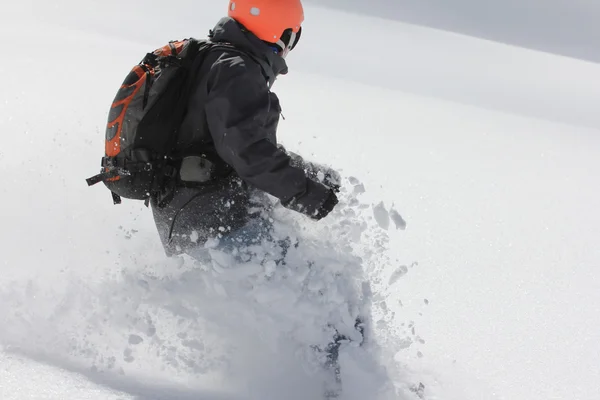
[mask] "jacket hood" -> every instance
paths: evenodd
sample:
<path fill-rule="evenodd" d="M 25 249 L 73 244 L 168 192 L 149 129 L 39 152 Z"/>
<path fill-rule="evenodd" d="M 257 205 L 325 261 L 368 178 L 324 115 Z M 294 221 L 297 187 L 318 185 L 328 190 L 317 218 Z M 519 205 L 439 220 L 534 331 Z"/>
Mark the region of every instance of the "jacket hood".
<path fill-rule="evenodd" d="M 209 38 L 214 42 L 225 42 L 231 44 L 237 48 L 253 57 L 261 66 L 269 79 L 269 85 L 272 85 L 278 75 L 285 75 L 289 71 L 285 59 L 275 54 L 272 48 L 253 34 L 232 18 L 228 17 L 223 17 L 217 24 L 214 29 L 210 31 Z"/>

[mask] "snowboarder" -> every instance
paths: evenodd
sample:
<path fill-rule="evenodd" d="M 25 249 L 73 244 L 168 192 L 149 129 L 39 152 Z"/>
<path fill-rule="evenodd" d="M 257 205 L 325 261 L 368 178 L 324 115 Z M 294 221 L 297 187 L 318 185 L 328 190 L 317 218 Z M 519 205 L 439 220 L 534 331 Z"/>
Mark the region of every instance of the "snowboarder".
<path fill-rule="evenodd" d="M 288 152 L 277 143 L 277 128 L 281 110 L 278 98 L 270 89 L 278 75 L 287 74 L 286 56 L 298 43 L 302 30 L 303 8 L 300 0 L 230 0 L 228 17 L 222 18 L 208 36 L 212 42 L 227 44 L 229 48 L 217 47 L 209 52 L 198 71 L 187 107 L 187 113 L 180 128 L 177 149 L 183 156 L 179 172 L 180 178 L 172 199 L 166 207 L 158 207 L 155 200 L 151 201 L 155 222 L 167 254 L 172 255 L 189 251 L 210 238 L 218 236 L 224 240 L 234 237 L 239 241 L 256 240 L 269 233 L 268 222 L 260 218 L 260 214 L 252 211 L 261 208 L 256 199 L 259 192 L 267 193 L 280 200 L 283 206 L 318 220 L 328 215 L 336 205 L 339 175 L 331 169 L 305 162 L 298 156 Z"/>
<path fill-rule="evenodd" d="M 209 41 L 202 44 L 195 40 L 173 42 L 147 55 L 127 76 L 118 91 L 109 114 L 101 173 L 87 180 L 90 186 L 102 181 L 112 192 L 113 201 L 118 205 L 121 197 L 144 200 L 152 206 L 153 215 L 165 252 L 170 256 L 185 253 L 201 260 L 206 255 L 204 243 L 217 238 L 219 249 L 238 254 L 251 244 L 270 244 L 279 254 L 276 263 L 284 263 L 292 239 L 274 236 L 268 194 L 279 200 L 284 207 L 303 214 L 314 220 L 320 220 L 328 215 L 338 203 L 337 193 L 340 188 L 340 177 L 336 170 L 303 160 L 277 143 L 277 131 L 281 110 L 278 97 L 270 90 L 277 77 L 288 72 L 286 57 L 299 43 L 304 15 L 301 0 L 230 0 L 228 12 L 209 33 Z M 334 387 L 326 390 L 327 397 L 335 397 L 339 391 L 340 376 L 338 353 L 342 342 L 350 339 L 336 331 L 328 346 L 316 347 L 325 356 L 324 365 L 333 375 Z M 363 335 L 364 322 L 359 317 L 354 328 Z"/>

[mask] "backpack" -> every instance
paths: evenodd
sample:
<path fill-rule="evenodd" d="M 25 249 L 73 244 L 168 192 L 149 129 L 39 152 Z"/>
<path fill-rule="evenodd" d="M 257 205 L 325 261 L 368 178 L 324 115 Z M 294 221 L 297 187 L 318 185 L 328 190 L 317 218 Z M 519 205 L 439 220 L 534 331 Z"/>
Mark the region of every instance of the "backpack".
<path fill-rule="evenodd" d="M 139 64 L 134 67 L 126 77 L 116 94 L 108 115 L 105 143 L 105 155 L 101 161 L 102 172 L 86 180 L 90 187 L 102 181 L 112 194 L 114 204 L 121 204 L 121 198 L 144 200 L 147 206 L 151 197 L 157 198 L 158 207 L 164 207 L 173 195 L 177 173 L 171 157 L 177 141 L 179 127 L 183 121 L 194 74 L 204 55 L 215 44 L 208 41 L 201 41 L 191 38 L 180 41 L 172 41 L 167 45 L 147 54 Z"/>

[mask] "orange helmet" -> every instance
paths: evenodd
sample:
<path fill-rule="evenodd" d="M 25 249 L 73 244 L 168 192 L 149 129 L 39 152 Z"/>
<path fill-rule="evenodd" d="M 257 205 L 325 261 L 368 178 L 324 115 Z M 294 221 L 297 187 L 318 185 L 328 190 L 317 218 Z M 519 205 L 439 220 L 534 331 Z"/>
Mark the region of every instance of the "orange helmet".
<path fill-rule="evenodd" d="M 300 32 L 302 22 L 304 21 L 304 14 L 301 0 L 230 0 L 229 7 L 228 16 L 236 20 L 255 35 L 262 40 L 269 43 L 276 43 L 281 40 L 285 30 L 291 30 L 291 33 L 296 34 Z"/>

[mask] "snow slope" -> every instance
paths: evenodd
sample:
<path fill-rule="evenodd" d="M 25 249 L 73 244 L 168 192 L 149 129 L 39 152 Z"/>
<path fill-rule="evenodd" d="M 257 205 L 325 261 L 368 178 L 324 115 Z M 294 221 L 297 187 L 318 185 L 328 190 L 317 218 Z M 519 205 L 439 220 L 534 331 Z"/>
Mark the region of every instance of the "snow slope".
<path fill-rule="evenodd" d="M 476 0 L 424 0 L 420 1 L 404 0 L 307 0 L 317 5 L 419 25 L 441 29 L 513 45 L 596 62 L 600 61 L 600 28 L 596 22 L 600 14 L 600 3 L 593 1 L 581 0 L 506 0 L 499 2 L 488 2 Z"/>
<path fill-rule="evenodd" d="M 345 232 L 346 227 L 362 230 L 361 245 L 340 234 L 311 242 L 314 250 L 371 247 L 375 254 L 364 253 L 362 266 L 374 289 L 373 310 L 383 323 L 375 325 L 386 357 L 393 378 L 407 399 L 413 397 L 407 387 L 418 381 L 425 383 L 427 399 L 596 399 L 600 393 L 599 280 L 595 272 L 600 263 L 599 174 L 600 137 L 598 65 L 420 27 L 310 7 L 302 44 L 289 59 L 291 73 L 276 84 L 286 118 L 280 126 L 284 144 L 312 159 L 336 166 L 365 184 L 361 204 L 393 206 L 407 222 L 406 230 L 385 229 L 386 214 L 349 205 L 320 225 L 295 219 L 310 232 Z M 136 1 L 118 6 L 124 13 L 108 18 L 117 3 L 73 4 L 63 1 L 39 5 L 27 1 L 9 5 L 1 17 L 0 38 L 3 47 L 14 49 L 10 63 L 1 63 L 0 127 L 6 140 L 0 154 L 2 174 L 2 271 L 0 281 L 0 342 L 6 346 L 0 358 L 0 398 L 52 399 L 75 395 L 79 398 L 232 398 L 229 392 L 249 394 L 215 372 L 231 361 L 228 348 L 204 322 L 234 323 L 203 306 L 210 294 L 188 261 L 165 260 L 148 211 L 133 201 L 113 208 L 107 190 L 86 187 L 83 179 L 97 171 L 107 108 L 122 77 L 140 55 L 174 37 L 201 36 L 221 15 L 221 7 L 184 2 L 193 17 L 168 18 L 178 10 L 139 9 Z M 288 366 L 274 369 L 257 340 L 233 335 L 248 345 L 234 366 L 274 392 L 306 394 L 301 388 L 310 386 L 289 356 L 277 359 Z M 334 51 L 323 46 L 321 38 L 335 32 L 345 38 Z M 156 21 L 152 29 L 132 28 L 143 19 Z M 362 277 L 352 260 L 345 258 L 355 277 Z M 346 200 L 352 199 L 353 184 L 347 181 Z M 386 41 L 372 39 L 393 37 L 394 51 Z M 264 387 L 252 388 L 265 396 L 270 392 Z M 287 372 L 273 383 L 276 370 Z"/>

